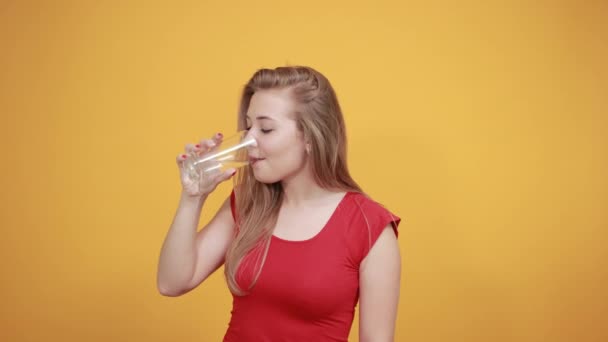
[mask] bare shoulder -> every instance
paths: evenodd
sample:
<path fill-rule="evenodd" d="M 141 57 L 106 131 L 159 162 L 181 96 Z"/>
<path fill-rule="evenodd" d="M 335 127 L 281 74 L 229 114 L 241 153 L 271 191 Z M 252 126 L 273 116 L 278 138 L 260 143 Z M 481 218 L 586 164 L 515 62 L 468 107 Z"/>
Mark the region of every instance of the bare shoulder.
<path fill-rule="evenodd" d="M 372 267 L 386 265 L 389 263 L 400 263 L 400 252 L 396 233 L 393 225 L 389 223 L 382 230 L 382 231 L 366 256 L 362 261 L 360 267 L 361 271 L 365 270 L 371 263 Z"/>

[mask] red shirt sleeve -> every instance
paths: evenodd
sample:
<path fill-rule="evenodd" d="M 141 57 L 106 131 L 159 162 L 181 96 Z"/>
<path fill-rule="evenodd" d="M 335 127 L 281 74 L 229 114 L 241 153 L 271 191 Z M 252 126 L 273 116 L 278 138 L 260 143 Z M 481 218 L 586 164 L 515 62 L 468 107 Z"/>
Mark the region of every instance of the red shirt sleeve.
<path fill-rule="evenodd" d="M 401 219 L 379 203 L 362 195 L 354 198 L 355 206 L 352 218 L 350 220 L 350 226 L 348 230 L 348 238 L 349 248 L 351 252 L 351 261 L 354 267 L 358 268 L 360 264 L 367 255 L 387 225 L 391 225 L 396 237 L 398 237 L 398 229 Z"/>

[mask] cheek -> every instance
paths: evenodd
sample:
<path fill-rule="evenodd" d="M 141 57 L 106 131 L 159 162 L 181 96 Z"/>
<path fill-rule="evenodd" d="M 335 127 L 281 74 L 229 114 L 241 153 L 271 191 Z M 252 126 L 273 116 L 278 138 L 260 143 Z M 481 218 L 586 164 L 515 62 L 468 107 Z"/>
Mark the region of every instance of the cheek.
<path fill-rule="evenodd" d="M 271 140 L 265 141 L 265 144 L 260 144 L 260 149 L 264 156 L 269 159 L 269 162 L 276 164 L 289 164 L 300 163 L 305 154 L 303 143 L 297 137 L 290 136 L 286 137 L 277 137 Z"/>
<path fill-rule="evenodd" d="M 287 169 L 293 169 L 302 167 L 305 161 L 304 155 L 301 150 L 295 147 L 290 148 L 285 150 L 282 154 L 280 158 L 277 158 L 277 163 L 281 163 L 279 165 Z"/>

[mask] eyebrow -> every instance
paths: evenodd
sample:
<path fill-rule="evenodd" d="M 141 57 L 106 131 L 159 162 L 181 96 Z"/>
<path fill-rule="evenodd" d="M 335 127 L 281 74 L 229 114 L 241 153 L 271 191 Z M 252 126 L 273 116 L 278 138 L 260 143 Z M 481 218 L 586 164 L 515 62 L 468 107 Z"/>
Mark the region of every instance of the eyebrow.
<path fill-rule="evenodd" d="M 266 116 L 258 116 L 257 115 L 256 120 L 273 120 L 274 122 L 274 119 L 270 117 Z M 246 116 L 246 119 L 252 120 L 251 119 L 249 116 Z"/>

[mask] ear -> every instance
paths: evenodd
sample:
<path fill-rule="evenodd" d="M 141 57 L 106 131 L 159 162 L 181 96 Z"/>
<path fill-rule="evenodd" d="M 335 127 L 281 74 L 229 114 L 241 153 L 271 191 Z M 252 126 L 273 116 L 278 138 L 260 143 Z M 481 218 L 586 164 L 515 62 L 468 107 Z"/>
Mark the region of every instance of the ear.
<path fill-rule="evenodd" d="M 310 136 L 304 136 L 305 148 L 305 150 L 307 154 L 310 154 L 311 148 L 312 147 L 311 140 L 309 137 Z"/>

